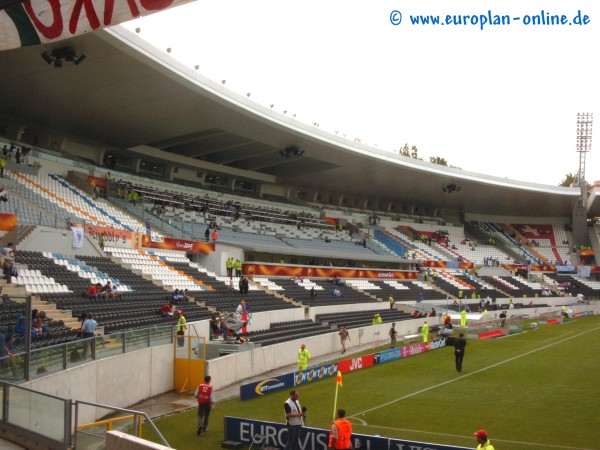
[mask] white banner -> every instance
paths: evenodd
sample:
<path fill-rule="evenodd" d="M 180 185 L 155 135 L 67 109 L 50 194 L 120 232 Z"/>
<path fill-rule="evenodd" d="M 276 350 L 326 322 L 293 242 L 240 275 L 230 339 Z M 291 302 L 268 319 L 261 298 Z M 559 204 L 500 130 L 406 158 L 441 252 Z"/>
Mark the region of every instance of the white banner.
<path fill-rule="evenodd" d="M 82 248 L 83 244 L 84 232 L 84 228 L 82 227 L 77 227 L 73 226 L 72 228 L 71 226 L 72 234 L 72 247 L 75 248 Z"/>
<path fill-rule="evenodd" d="M 579 276 L 583 278 L 589 278 L 591 274 L 591 267 L 589 266 L 578 266 L 577 271 L 578 276 Z"/>

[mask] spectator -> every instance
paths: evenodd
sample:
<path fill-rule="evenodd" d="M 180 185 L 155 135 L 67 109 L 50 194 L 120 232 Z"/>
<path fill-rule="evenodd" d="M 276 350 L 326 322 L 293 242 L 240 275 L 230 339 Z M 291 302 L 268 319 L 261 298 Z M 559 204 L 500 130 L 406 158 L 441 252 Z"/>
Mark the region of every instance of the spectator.
<path fill-rule="evenodd" d="M 5 188 L 0 188 L 0 201 L 4 203 L 7 202 L 8 202 L 8 192 L 3 189 Z M 1 165 L 1 161 L 0 163 Z M 3 179 L 3 176 L 2 177 Z"/>
<path fill-rule="evenodd" d="M 15 246 L 11 241 L 2 251 L 2 256 L 1 254 L 2 262 L 2 267 L 4 275 L 8 284 L 12 284 L 12 276 L 18 276 L 18 272 L 14 266 L 14 260 Z"/>
<path fill-rule="evenodd" d="M 193 303 L 195 302 L 195 298 L 192 296 L 191 295 L 188 289 L 185 289 L 183 293 L 183 300 L 187 303 Z"/>
<path fill-rule="evenodd" d="M 176 305 L 183 301 L 184 300 L 184 296 L 183 292 L 176 288 L 174 292 L 172 293 L 171 297 L 172 303 Z"/>
<path fill-rule="evenodd" d="M 172 317 L 174 313 L 173 308 L 173 303 L 164 303 L 159 310 L 159 314 L 164 317 Z"/>
<path fill-rule="evenodd" d="M 25 323 L 25 318 L 24 314 L 20 314 L 16 321 L 14 330 L 16 334 L 22 336 L 24 335 L 26 330 Z"/>
<path fill-rule="evenodd" d="M 101 293 L 104 299 L 106 299 L 110 298 L 114 300 L 119 299 L 121 299 L 121 294 L 118 293 L 113 287 L 110 280 L 107 280 L 106 284 L 101 288 Z"/>
<path fill-rule="evenodd" d="M 93 318 L 92 313 L 87 313 L 81 327 L 81 338 L 86 339 L 93 338 L 95 335 L 95 331 L 97 327 L 97 322 Z M 83 350 L 83 359 L 87 358 L 89 347 L 95 345 L 95 340 L 92 339 L 91 342 L 84 343 Z"/>
<path fill-rule="evenodd" d="M 99 283 L 98 283 L 91 285 L 87 292 L 87 298 L 91 300 L 100 300 L 101 284 Z"/>

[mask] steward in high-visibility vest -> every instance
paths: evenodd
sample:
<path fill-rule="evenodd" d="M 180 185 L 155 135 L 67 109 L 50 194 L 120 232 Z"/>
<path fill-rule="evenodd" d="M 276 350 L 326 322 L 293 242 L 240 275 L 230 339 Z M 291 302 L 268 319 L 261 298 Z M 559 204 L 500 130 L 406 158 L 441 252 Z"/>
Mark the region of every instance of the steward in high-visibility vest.
<path fill-rule="evenodd" d="M 305 370 L 307 367 L 311 356 L 309 352 L 306 348 L 305 344 L 301 344 L 301 348 L 298 351 L 298 370 Z"/>
<path fill-rule="evenodd" d="M 429 342 L 429 326 L 427 322 L 425 321 L 421 329 L 422 336 L 423 340 L 423 342 Z"/>
<path fill-rule="evenodd" d="M 461 327 L 465 327 L 467 323 L 467 314 L 466 309 L 463 309 L 461 312 Z"/>
<path fill-rule="evenodd" d="M 352 425 L 349 421 L 345 419 L 345 410 L 341 409 L 337 411 L 337 418 L 332 425 L 330 431 L 330 436 L 328 445 L 328 449 L 340 450 L 345 449 L 350 449 L 351 445 Z"/>

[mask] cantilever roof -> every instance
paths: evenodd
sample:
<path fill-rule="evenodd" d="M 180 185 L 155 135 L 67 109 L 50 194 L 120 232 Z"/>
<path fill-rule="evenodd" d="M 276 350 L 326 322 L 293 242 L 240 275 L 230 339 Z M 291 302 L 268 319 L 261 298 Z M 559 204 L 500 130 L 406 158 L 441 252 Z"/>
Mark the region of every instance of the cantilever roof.
<path fill-rule="evenodd" d="M 424 205 L 429 207 L 478 213 L 536 216 L 569 216 L 579 195 L 578 189 L 539 185 L 462 171 L 407 158 L 352 142 L 273 111 L 227 90 L 223 85 L 204 78 L 192 68 L 184 67 L 121 26 L 110 30 L 103 30 L 55 43 L 52 47 L 72 46 L 88 57 L 79 65 L 65 64 L 58 70 L 40 58 L 41 47 L 29 47 L 0 52 L 0 116 L 104 143 L 106 147 L 132 153 L 144 153 L 147 145 L 161 150 L 155 154 L 178 166 L 228 172 L 242 178 L 287 185 L 311 192 L 342 194 L 363 199 L 394 201 L 396 205 Z M 283 158 L 278 151 L 292 145 L 298 146 L 306 152 L 300 158 Z M 441 189 L 450 184 L 460 186 L 459 191 L 448 194 Z M 489 155 L 491 164 L 503 155 Z"/>

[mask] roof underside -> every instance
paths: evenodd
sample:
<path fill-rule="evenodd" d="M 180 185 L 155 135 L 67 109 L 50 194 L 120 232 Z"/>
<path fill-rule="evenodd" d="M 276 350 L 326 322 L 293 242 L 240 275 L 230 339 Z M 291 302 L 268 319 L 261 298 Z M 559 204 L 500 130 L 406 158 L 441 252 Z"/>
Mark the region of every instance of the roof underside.
<path fill-rule="evenodd" d="M 100 31 L 53 44 L 51 48 L 71 46 L 88 57 L 78 66 L 66 62 L 62 68 L 55 68 L 40 57 L 42 47 L 30 47 L 0 52 L 0 120 L 8 119 L 91 140 L 126 153 L 128 148 L 147 146 L 159 149 L 167 162 L 172 154 L 177 156 L 177 165 L 196 167 L 211 163 L 243 171 L 251 181 L 255 174 L 268 174 L 277 182 L 310 192 L 335 193 L 365 199 L 392 201 L 397 205 L 422 205 L 430 207 L 477 213 L 535 216 L 569 216 L 577 196 L 576 190 L 529 184 L 475 174 L 412 160 L 355 144 L 278 114 L 227 91 L 224 86 L 205 80 L 191 69 L 175 73 L 172 60 L 167 67 L 161 60 L 168 57 L 144 44 L 143 52 L 130 46 L 137 38 L 120 29 L 118 33 L 127 36 L 130 42 L 124 43 L 114 32 Z M 305 151 L 302 157 L 285 158 L 278 151 L 294 145 Z M 444 193 L 442 189 L 451 183 L 461 188 L 458 192 Z"/>

